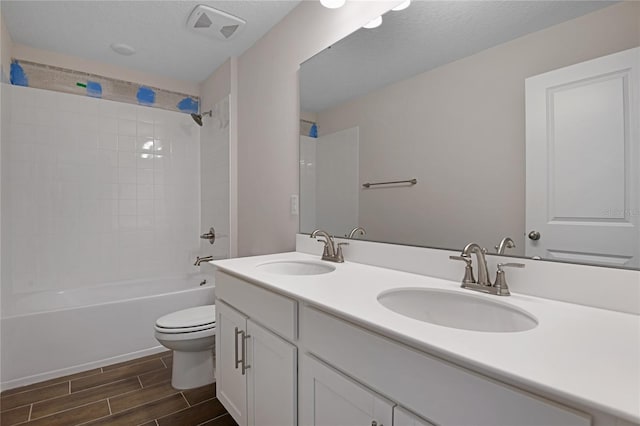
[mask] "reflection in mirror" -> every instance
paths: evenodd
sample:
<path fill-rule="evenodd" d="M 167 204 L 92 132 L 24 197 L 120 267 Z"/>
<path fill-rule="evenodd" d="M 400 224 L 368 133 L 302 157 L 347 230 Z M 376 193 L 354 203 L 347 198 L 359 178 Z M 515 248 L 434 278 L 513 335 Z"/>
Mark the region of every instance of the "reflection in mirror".
<path fill-rule="evenodd" d="M 359 30 L 302 64 L 300 73 L 301 113 L 300 162 L 300 232 L 309 233 L 318 227 L 338 236 L 346 236 L 358 225 L 367 230 L 359 239 L 460 250 L 472 240 L 494 252 L 562 261 L 632 268 L 640 267 L 640 145 L 639 141 L 640 3 L 595 1 L 418 1 L 402 12 L 388 11 L 380 28 Z"/>

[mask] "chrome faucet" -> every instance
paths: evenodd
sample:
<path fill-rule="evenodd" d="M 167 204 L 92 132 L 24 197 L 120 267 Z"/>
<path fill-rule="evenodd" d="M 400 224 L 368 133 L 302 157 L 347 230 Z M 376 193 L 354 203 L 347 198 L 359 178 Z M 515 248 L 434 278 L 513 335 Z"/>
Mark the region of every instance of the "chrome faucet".
<path fill-rule="evenodd" d="M 203 257 L 197 256 L 194 266 L 199 266 L 202 264 L 200 263 L 207 262 L 213 260 L 213 256 L 205 256 Z"/>
<path fill-rule="evenodd" d="M 509 237 L 504 237 L 501 241 L 498 246 L 494 246 L 497 252 L 497 254 L 504 254 L 506 248 L 513 249 L 511 248 L 516 248 L 516 246 L 513 240 Z"/>
<path fill-rule="evenodd" d="M 333 238 L 326 232 L 319 229 L 315 229 L 310 236 L 310 238 L 316 238 L 318 235 L 325 239 L 316 239 L 320 242 L 324 242 L 324 248 L 322 256 L 322 260 L 330 261 L 339 263 L 343 263 L 344 259 L 342 249 L 342 245 L 349 245 L 345 242 L 336 244 Z"/>
<path fill-rule="evenodd" d="M 526 266 L 521 263 L 499 263 L 497 267 L 497 273 L 495 283 L 491 283 L 488 276 L 488 270 L 485 255 L 487 251 L 475 243 L 469 243 L 463 250 L 460 256 L 450 256 L 451 260 L 465 261 L 465 274 L 461 286 L 463 288 L 500 296 L 509 296 L 510 292 L 505 278 L 504 267 L 514 267 L 523 268 Z M 478 268 L 478 280 L 476 281 L 473 274 L 471 253 L 475 253 L 477 258 Z"/>
<path fill-rule="evenodd" d="M 366 232 L 364 228 L 359 226 L 357 226 L 351 230 L 348 236 L 349 239 L 354 239 L 357 233 L 359 233 L 361 237 L 362 236 L 366 235 Z"/>

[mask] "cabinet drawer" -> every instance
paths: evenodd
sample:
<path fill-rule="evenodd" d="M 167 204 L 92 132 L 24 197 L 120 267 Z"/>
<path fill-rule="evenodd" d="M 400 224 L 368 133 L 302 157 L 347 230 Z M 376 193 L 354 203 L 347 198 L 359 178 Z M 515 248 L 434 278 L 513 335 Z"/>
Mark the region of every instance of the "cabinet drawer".
<path fill-rule="evenodd" d="M 573 410 L 480 375 L 408 347 L 312 308 L 306 306 L 301 308 L 300 338 L 310 352 L 384 395 L 400 403 L 417 414 L 440 425 L 509 426 L 530 425 L 587 426 L 591 424 L 590 416 Z"/>
<path fill-rule="evenodd" d="M 295 340 L 297 336 L 297 301 L 264 289 L 258 286 L 220 271 L 216 271 L 216 298 L 224 301 L 247 316 L 283 337 L 289 340 Z"/>

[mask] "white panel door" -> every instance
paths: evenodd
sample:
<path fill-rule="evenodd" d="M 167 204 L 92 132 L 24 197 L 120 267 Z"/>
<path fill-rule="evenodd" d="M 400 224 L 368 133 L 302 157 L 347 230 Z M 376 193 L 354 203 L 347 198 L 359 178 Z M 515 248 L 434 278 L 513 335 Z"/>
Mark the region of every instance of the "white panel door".
<path fill-rule="evenodd" d="M 526 255 L 568 261 L 640 267 L 640 188 L 639 97 L 640 48 L 635 48 L 546 73 L 526 79 L 526 233 L 537 232 L 527 238 Z"/>
<path fill-rule="evenodd" d="M 243 334 L 237 332 L 246 331 L 246 317 L 217 299 L 216 304 L 216 389 L 217 397 L 231 415 L 240 426 L 247 426 L 247 385 L 246 374 L 242 373 L 241 363 L 237 362 L 243 360 L 242 343 Z"/>
<path fill-rule="evenodd" d="M 306 355 L 301 358 L 301 421 L 304 426 L 367 426 L 371 425 L 384 426 L 392 426 L 393 408 L 394 404 L 313 358 Z"/>
<path fill-rule="evenodd" d="M 424 420 L 407 410 L 397 405 L 394 409 L 393 422 L 393 426 L 434 426 L 433 424 Z"/>
<path fill-rule="evenodd" d="M 297 424 L 297 348 L 284 340 L 251 321 L 247 320 L 247 332 L 249 336 L 247 351 L 247 362 L 250 367 L 247 371 L 248 397 L 248 425 L 253 426 L 292 426 Z"/>

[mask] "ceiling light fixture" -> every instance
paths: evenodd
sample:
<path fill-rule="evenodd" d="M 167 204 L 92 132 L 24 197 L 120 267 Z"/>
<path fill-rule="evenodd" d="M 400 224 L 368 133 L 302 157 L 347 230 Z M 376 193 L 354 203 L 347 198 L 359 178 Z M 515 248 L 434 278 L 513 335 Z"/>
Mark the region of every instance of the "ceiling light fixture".
<path fill-rule="evenodd" d="M 320 0 L 320 3 L 325 7 L 331 9 L 336 9 L 342 7 L 346 2 L 346 0 Z"/>
<path fill-rule="evenodd" d="M 382 23 L 382 16 L 380 16 L 372 20 L 363 26 L 363 28 L 370 29 L 376 28 L 380 26 Z"/>
<path fill-rule="evenodd" d="M 405 9 L 409 7 L 411 3 L 411 0 L 406 0 L 406 1 L 391 9 L 393 11 L 400 11 Z"/>
<path fill-rule="evenodd" d="M 128 56 L 130 56 L 136 53 L 136 49 L 133 47 L 129 45 L 122 43 L 114 43 L 110 45 L 110 46 L 112 50 L 121 55 Z"/>

